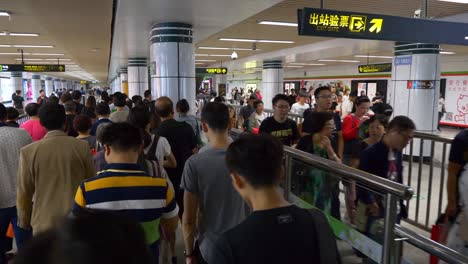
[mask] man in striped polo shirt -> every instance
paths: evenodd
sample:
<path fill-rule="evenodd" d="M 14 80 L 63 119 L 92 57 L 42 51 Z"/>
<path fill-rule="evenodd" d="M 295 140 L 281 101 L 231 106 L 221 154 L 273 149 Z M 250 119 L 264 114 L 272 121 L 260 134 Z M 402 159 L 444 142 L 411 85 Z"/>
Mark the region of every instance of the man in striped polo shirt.
<path fill-rule="evenodd" d="M 174 232 L 178 224 L 178 207 L 174 198 L 174 190 L 164 178 L 152 178 L 136 163 L 142 148 L 142 137 L 138 129 L 126 123 L 115 123 L 107 125 L 102 133 L 102 141 L 105 151 L 105 159 L 108 164 L 103 171 L 99 172 L 96 177 L 91 178 L 82 182 L 77 190 L 73 211 L 75 215 L 85 208 L 89 210 L 108 210 L 117 211 L 130 216 L 139 221 L 145 233 L 147 243 L 150 247 L 154 257 L 152 263 L 158 263 L 159 253 L 159 243 L 160 237 L 159 226 L 168 231 Z"/>

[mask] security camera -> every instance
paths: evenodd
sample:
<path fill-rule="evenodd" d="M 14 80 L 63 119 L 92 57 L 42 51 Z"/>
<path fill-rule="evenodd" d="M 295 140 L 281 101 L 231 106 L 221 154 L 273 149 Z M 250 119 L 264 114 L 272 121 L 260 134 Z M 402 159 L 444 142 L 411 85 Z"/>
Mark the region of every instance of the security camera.
<path fill-rule="evenodd" d="M 238 54 L 234 51 L 231 55 L 231 59 L 234 60 L 236 60 L 238 58 Z"/>
<path fill-rule="evenodd" d="M 414 18 L 420 18 L 421 16 L 421 9 L 418 9 L 414 11 Z"/>

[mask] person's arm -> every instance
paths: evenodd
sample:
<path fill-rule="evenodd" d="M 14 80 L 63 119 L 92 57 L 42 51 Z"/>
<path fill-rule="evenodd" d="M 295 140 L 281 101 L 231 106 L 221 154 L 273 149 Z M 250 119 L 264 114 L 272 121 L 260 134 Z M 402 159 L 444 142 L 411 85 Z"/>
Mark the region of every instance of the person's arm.
<path fill-rule="evenodd" d="M 177 162 L 174 155 L 172 154 L 174 153 L 171 153 L 167 156 L 165 157 L 168 159 L 164 160 L 163 165 L 164 168 L 176 168 L 177 166 Z"/>
<path fill-rule="evenodd" d="M 450 161 L 448 165 L 447 191 L 448 204 L 447 205 L 446 212 L 447 216 L 451 217 L 455 217 L 457 212 L 457 176 L 462 167 L 460 164 L 453 162 Z M 452 143 L 452 147 L 453 149 L 453 145 Z"/>
<path fill-rule="evenodd" d="M 161 226 L 166 232 L 166 233 L 170 234 L 175 232 L 178 226 L 179 220 L 178 215 L 179 209 L 176 202 L 174 189 L 169 179 L 167 179 L 168 183 L 167 185 L 166 200 L 166 205 L 164 209 L 164 212 L 161 217 L 161 223 L 160 221 Z"/>
<path fill-rule="evenodd" d="M 94 167 L 93 158 L 93 157 L 90 151 L 89 152 L 89 147 L 87 143 L 86 142 L 82 142 L 84 146 L 83 149 L 83 157 L 85 168 L 85 179 L 91 178 L 97 175 Z"/>
<path fill-rule="evenodd" d="M 183 220 L 183 231 L 185 250 L 187 255 L 192 255 L 194 245 L 195 237 L 196 233 L 197 235 L 196 222 L 198 207 L 198 194 L 185 191 L 184 194 L 184 213 L 182 218 Z"/>
<path fill-rule="evenodd" d="M 342 131 L 340 131 L 337 133 L 338 139 L 337 152 L 336 154 L 341 158 L 343 157 L 344 147 L 344 141 L 342 133 Z"/>
<path fill-rule="evenodd" d="M 31 229 L 31 221 L 32 207 L 33 205 L 32 200 L 35 190 L 34 181 L 31 169 L 32 169 L 31 165 L 27 159 L 25 153 L 21 150 L 20 154 L 18 174 L 17 191 L 17 202 L 18 226 L 24 229 Z"/>
<path fill-rule="evenodd" d="M 81 183 L 76 192 L 75 197 L 74 203 L 72 209 L 72 214 L 76 216 L 77 215 L 86 207 L 86 201 L 85 196 L 83 190 L 83 183 Z"/>

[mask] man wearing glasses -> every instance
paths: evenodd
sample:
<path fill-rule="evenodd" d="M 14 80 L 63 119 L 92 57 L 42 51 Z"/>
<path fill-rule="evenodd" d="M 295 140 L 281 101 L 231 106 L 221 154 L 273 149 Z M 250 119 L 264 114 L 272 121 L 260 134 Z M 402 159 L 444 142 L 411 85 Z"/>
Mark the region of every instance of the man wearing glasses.
<path fill-rule="evenodd" d="M 291 119 L 287 118 L 290 108 L 289 99 L 287 95 L 281 94 L 277 94 L 272 101 L 274 113 L 273 116 L 266 118 L 261 124 L 259 130 L 260 133 L 266 133 L 278 138 L 284 145 L 289 146 L 296 144 L 299 138 L 299 134 L 296 122 Z"/>

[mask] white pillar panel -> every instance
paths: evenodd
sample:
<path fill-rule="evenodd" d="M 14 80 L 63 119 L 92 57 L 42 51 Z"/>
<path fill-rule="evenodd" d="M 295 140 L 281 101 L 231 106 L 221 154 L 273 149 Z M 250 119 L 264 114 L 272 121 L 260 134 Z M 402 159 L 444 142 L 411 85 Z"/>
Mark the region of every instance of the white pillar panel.
<path fill-rule="evenodd" d="M 262 87 L 261 92 L 264 104 L 265 109 L 273 109 L 272 102 L 273 97 L 278 94 L 283 92 L 283 79 L 284 71 L 282 67 L 282 60 L 276 60 L 272 61 L 263 61 L 262 83 Z"/>
<path fill-rule="evenodd" d="M 139 95 L 143 96 L 144 91 L 148 89 L 148 77 L 147 58 L 129 58 L 128 63 L 127 72 L 128 70 L 128 94 L 129 98 L 135 95 Z"/>
<path fill-rule="evenodd" d="M 54 87 L 54 88 L 57 92 L 58 89 L 62 89 L 62 87 L 61 80 L 59 79 L 54 79 L 53 83 Z"/>
<path fill-rule="evenodd" d="M 121 79 L 120 75 L 118 75 L 115 80 L 115 90 L 119 92 L 122 92 L 121 85 Z"/>
<path fill-rule="evenodd" d="M 61 88 L 67 90 L 68 89 L 67 82 L 66 80 L 61 80 Z"/>
<path fill-rule="evenodd" d="M 6 94 L 12 95 L 16 90 L 20 90 L 22 93 L 22 95 L 25 99 L 26 101 L 27 97 L 27 96 L 23 88 L 23 85 L 22 72 L 13 72 L 11 73 L 10 82 L 10 92 Z"/>
<path fill-rule="evenodd" d="M 32 97 L 33 101 L 37 100 L 37 99 L 40 95 L 39 91 L 42 89 L 41 84 L 41 82 L 40 75 L 32 75 L 31 79 L 32 89 Z"/>
<path fill-rule="evenodd" d="M 195 64 L 194 47 L 192 41 L 192 26 L 188 24 L 173 22 L 157 24 L 153 26 L 150 39 L 151 43 L 150 51 L 151 63 L 150 65 L 151 69 L 152 94 L 154 98 L 166 96 L 172 100 L 174 104 L 179 100 L 186 99 L 190 106 L 190 110 L 193 114 L 195 110 L 196 87 L 195 86 Z"/>
<path fill-rule="evenodd" d="M 46 77 L 45 82 L 45 91 L 47 96 L 48 96 L 54 91 L 53 88 L 53 81 L 51 77 Z"/>

